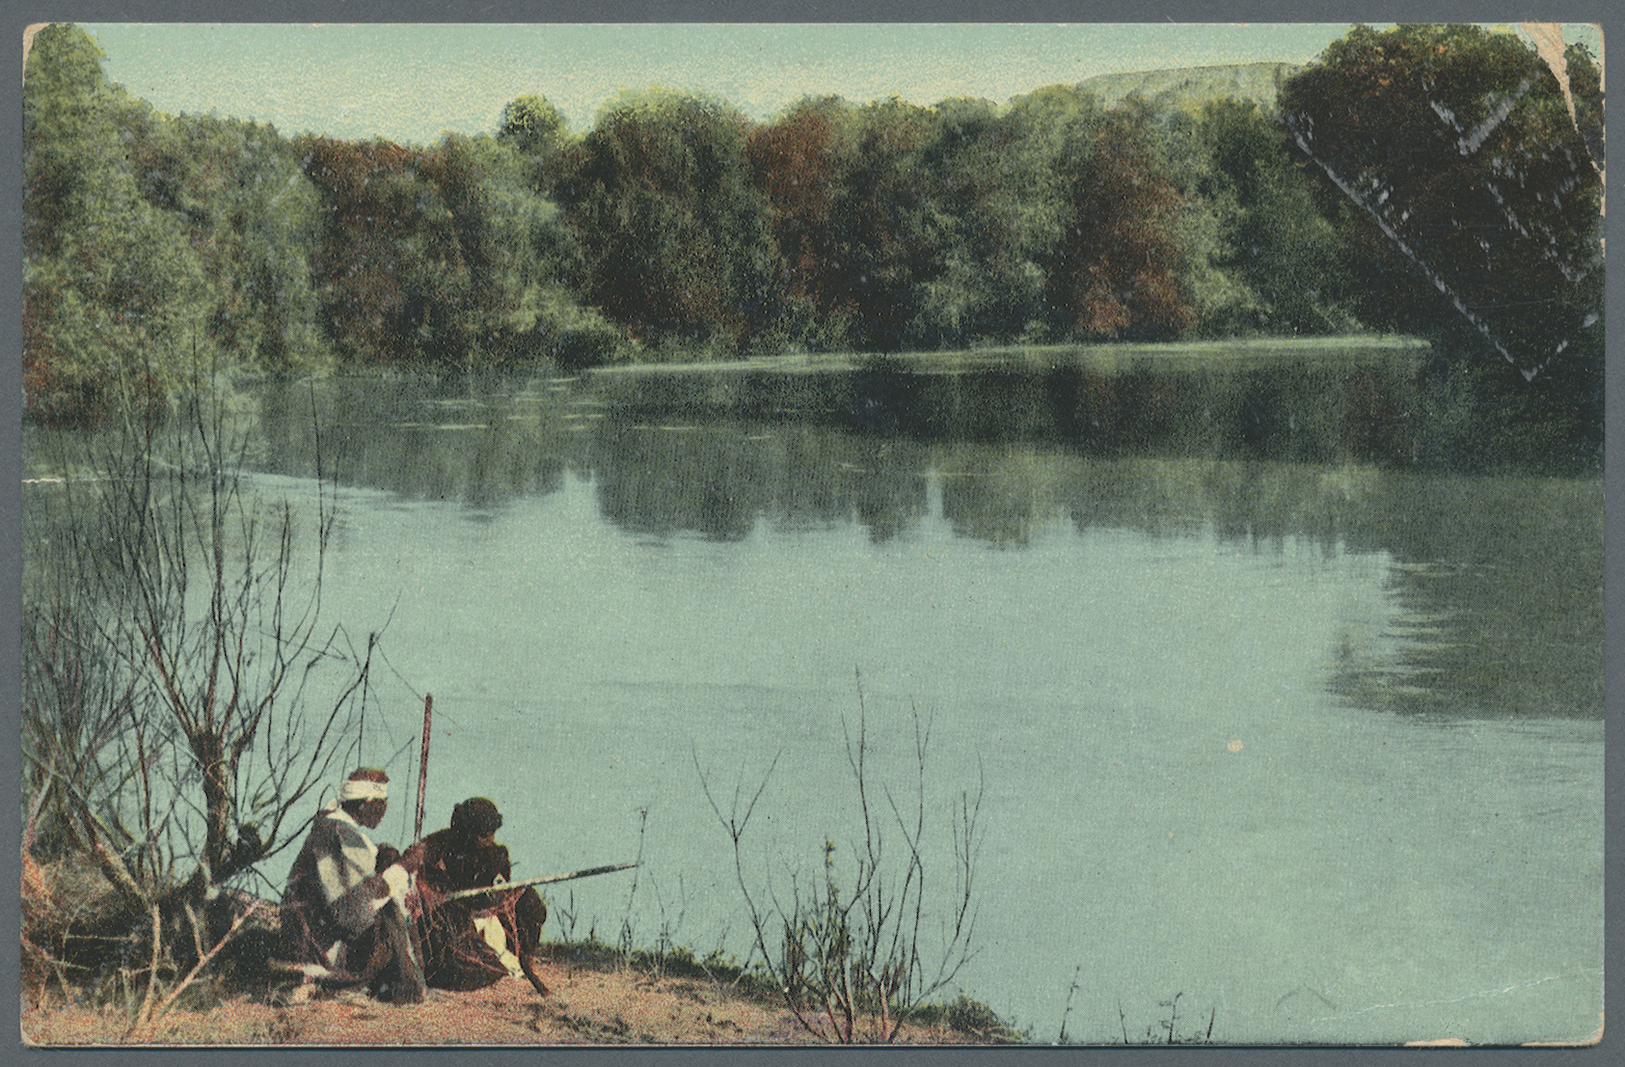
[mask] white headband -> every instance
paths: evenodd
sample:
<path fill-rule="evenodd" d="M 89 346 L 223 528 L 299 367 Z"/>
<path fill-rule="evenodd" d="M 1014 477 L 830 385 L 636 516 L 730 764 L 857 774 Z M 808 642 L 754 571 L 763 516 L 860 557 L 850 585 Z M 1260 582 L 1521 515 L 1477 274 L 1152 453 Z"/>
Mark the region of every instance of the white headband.
<path fill-rule="evenodd" d="M 387 800 L 387 787 L 385 783 L 362 779 L 348 779 L 341 784 L 338 791 L 338 798 L 340 802 L 360 800 Z"/>

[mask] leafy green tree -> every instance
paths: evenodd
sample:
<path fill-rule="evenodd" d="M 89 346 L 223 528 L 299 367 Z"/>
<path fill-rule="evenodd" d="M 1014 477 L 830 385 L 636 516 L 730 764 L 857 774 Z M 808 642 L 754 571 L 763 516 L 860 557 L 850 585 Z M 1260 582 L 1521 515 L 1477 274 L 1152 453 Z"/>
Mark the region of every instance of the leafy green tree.
<path fill-rule="evenodd" d="M 1184 105 L 1176 107 L 1174 94 L 1160 93 L 1148 98 L 1132 92 L 1121 106 L 1132 109 L 1142 122 L 1181 205 L 1177 225 L 1182 252 L 1178 279 L 1192 310 L 1191 332 L 1208 337 L 1250 333 L 1258 330 L 1260 299 L 1235 268 L 1227 230 L 1239 209 L 1234 197 L 1216 188 L 1211 158 L 1203 143 L 1200 119 Z"/>
<path fill-rule="evenodd" d="M 754 172 L 767 200 L 775 239 L 785 265 L 787 304 L 814 321 L 807 334 L 824 343 L 885 350 L 907 347 L 957 347 L 983 340 L 1174 336 L 1186 330 L 1194 317 L 1183 285 L 1189 201 L 1172 183 L 1160 143 L 1143 110 L 1102 111 L 1092 96 L 1075 88 L 1055 87 L 1020 98 L 1004 111 L 985 101 L 950 99 L 927 109 L 893 100 L 856 108 L 836 99 L 805 100 L 751 136 Z"/>
<path fill-rule="evenodd" d="M 1018 170 L 1023 158 L 1010 121 L 995 105 L 985 100 L 951 99 L 936 104 L 936 137 L 922 152 L 922 170 L 929 177 L 942 272 L 926 282 L 915 331 L 919 344 L 956 348 L 982 339 L 1013 339 L 1033 334 L 1041 314 L 1044 275 L 1040 265 L 1044 227 L 1034 227 L 1030 202 L 1023 188 L 1032 179 Z"/>
<path fill-rule="evenodd" d="M 519 150 L 526 153 L 542 150 L 567 135 L 567 123 L 558 108 L 541 96 L 531 94 L 518 97 L 505 106 L 498 139 L 511 143 Z"/>
<path fill-rule="evenodd" d="M 1090 334 L 1126 338 L 1169 339 L 1185 333 L 1194 317 L 1179 279 L 1184 253 L 1179 225 L 1186 207 L 1160 163 L 1142 121 L 1130 112 L 1115 110 L 1107 115 L 1096 141 L 1096 164 L 1086 206 L 1081 204 L 1071 232 L 1068 278 L 1075 278 L 1079 323 Z"/>
<path fill-rule="evenodd" d="M 559 207 L 534 187 L 526 158 L 501 137 L 448 135 L 437 145 L 420 149 L 380 140 L 363 143 L 305 137 L 296 144 L 305 171 L 318 193 L 322 225 L 312 258 L 325 329 L 342 355 L 360 361 L 456 368 L 550 359 L 572 365 L 605 362 L 624 349 L 621 332 L 591 309 L 581 307 L 572 290 L 584 273 L 579 244 Z"/>
<path fill-rule="evenodd" d="M 202 262 L 179 219 L 144 200 L 121 139 L 118 117 L 128 98 L 104 78 L 101 52 L 81 28 L 52 24 L 37 33 L 28 58 L 24 90 L 24 387 L 30 414 L 41 420 L 91 422 L 136 404 L 162 405 L 214 358 L 209 329 L 214 293 Z"/>
<path fill-rule="evenodd" d="M 317 362 L 326 350 L 309 260 L 321 219 L 316 192 L 301 171 L 292 146 L 270 126 L 208 116 L 167 116 L 133 99 L 119 112 L 120 133 L 142 196 L 153 207 L 177 216 L 217 292 L 209 331 L 233 362 L 266 370 L 284 370 Z"/>
<path fill-rule="evenodd" d="M 323 196 L 326 219 L 314 260 L 327 329 L 342 352 L 361 360 L 454 367 L 467 362 L 476 334 L 473 274 L 458 239 L 456 222 L 434 182 L 423 174 L 427 162 L 423 151 L 380 140 L 358 144 L 325 138 L 305 138 L 297 142 L 306 173 Z"/>
<path fill-rule="evenodd" d="M 1182 335 L 1194 321 L 1194 313 L 1181 281 L 1186 254 L 1182 230 L 1187 204 L 1173 183 L 1144 110 L 1134 106 L 1103 111 L 1092 95 L 1076 87 L 1055 86 L 1015 99 L 1009 110 L 1030 161 L 1026 167 L 1038 225 L 1050 235 L 1040 262 L 1045 275 L 1044 316 L 1053 335 L 1098 339 L 1158 339 Z"/>
<path fill-rule="evenodd" d="M 773 123 L 753 130 L 749 148 L 755 177 L 767 200 L 773 235 L 787 275 L 784 288 L 791 317 L 803 317 L 802 339 L 819 348 L 850 347 L 878 350 L 961 345 L 976 337 L 1003 333 L 1011 313 L 1001 306 L 994 261 L 1002 244 L 1001 224 L 981 209 L 995 169 L 985 145 L 998 110 L 986 101 L 953 100 L 928 109 L 894 99 L 858 107 L 830 97 L 800 101 Z"/>
<path fill-rule="evenodd" d="M 854 108 L 837 97 L 802 99 L 773 122 L 751 128 L 746 147 L 753 183 L 763 196 L 774 252 L 770 260 L 781 274 L 776 283 L 781 302 L 777 331 L 786 342 L 803 343 L 822 350 L 857 344 L 852 331 L 853 305 L 845 264 L 849 242 L 841 214 L 846 180 L 856 153 Z"/>
<path fill-rule="evenodd" d="M 1229 99 L 1208 103 L 1201 112 L 1198 137 L 1208 165 L 1198 187 L 1204 200 L 1217 206 L 1217 266 L 1233 274 L 1249 296 L 1217 313 L 1221 333 L 1316 334 L 1343 332 L 1356 325 L 1345 310 L 1338 235 L 1330 222 L 1317 209 L 1308 180 L 1290 156 L 1281 125 L 1254 102 Z"/>
<path fill-rule="evenodd" d="M 783 287 L 789 318 L 803 320 L 800 339 L 819 348 L 850 347 L 883 351 L 961 343 L 987 330 L 988 297 L 973 223 L 960 212 L 977 194 L 968 188 L 950 189 L 948 171 L 966 145 L 975 142 L 996 109 L 982 101 L 952 101 L 927 109 L 894 99 L 857 107 L 833 97 L 803 99 L 770 124 L 753 130 L 749 147 L 755 178 L 767 202 L 773 235 L 787 275 Z"/>
<path fill-rule="evenodd" d="M 937 138 L 937 117 L 932 111 L 894 98 L 863 106 L 854 113 L 854 146 L 850 168 L 844 178 L 838 214 L 843 225 L 839 247 L 837 291 L 852 311 L 857 339 L 866 348 L 889 352 L 918 343 L 917 333 L 926 287 L 946 273 L 946 249 L 952 244 L 954 221 L 934 209 L 935 177 L 929 170 L 923 154 Z"/>
<path fill-rule="evenodd" d="M 655 91 L 626 97 L 603 113 L 583 141 L 559 191 L 579 232 L 584 259 L 584 300 L 646 343 L 731 349 L 752 339 L 772 317 L 776 298 L 763 200 L 752 183 L 744 149 L 749 124 L 737 110 L 708 98 Z"/>
<path fill-rule="evenodd" d="M 556 203 L 536 192 L 526 175 L 530 163 L 509 142 L 499 138 L 447 135 L 436 150 L 425 155 L 422 174 L 434 185 L 451 216 L 452 227 L 472 284 L 466 309 L 477 362 L 509 363 L 549 359 L 571 366 L 607 362 L 622 348 L 620 333 L 593 310 L 579 306 L 570 287 L 581 275 L 581 257 L 578 243 Z"/>
<path fill-rule="evenodd" d="M 575 143 L 563 114 L 546 98 L 532 94 L 517 97 L 505 106 L 496 140 L 514 151 L 522 159 L 525 176 L 534 189 L 545 195 L 551 195 L 561 178 Z"/>

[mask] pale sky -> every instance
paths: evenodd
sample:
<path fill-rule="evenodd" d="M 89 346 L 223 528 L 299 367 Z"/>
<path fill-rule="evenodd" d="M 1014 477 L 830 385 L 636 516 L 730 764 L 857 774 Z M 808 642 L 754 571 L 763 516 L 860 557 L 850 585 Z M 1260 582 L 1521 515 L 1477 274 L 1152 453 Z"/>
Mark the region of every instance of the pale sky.
<path fill-rule="evenodd" d="M 768 119 L 804 95 L 836 94 L 856 103 L 894 95 L 924 105 L 952 96 L 982 97 L 1000 103 L 1043 86 L 1080 81 L 1101 73 L 1263 61 L 1305 64 L 1349 28 L 1349 24 L 634 24 L 624 25 L 376 24 L 87 24 L 105 53 L 107 76 L 164 111 L 217 114 L 272 123 L 286 136 L 311 131 L 344 138 L 381 137 L 424 144 L 449 131 L 470 134 L 496 131 L 503 105 L 518 95 L 537 92 L 556 104 L 579 133 L 623 91 L 658 87 L 717 95 L 756 119 Z"/>

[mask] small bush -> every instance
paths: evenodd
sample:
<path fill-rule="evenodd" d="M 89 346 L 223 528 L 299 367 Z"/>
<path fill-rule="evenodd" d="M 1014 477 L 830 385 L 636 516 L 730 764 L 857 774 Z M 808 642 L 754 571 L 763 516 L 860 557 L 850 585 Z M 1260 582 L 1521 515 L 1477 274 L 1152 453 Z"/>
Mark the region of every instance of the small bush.
<path fill-rule="evenodd" d="M 947 1009 L 946 1018 L 949 1026 L 958 1031 L 985 1037 L 998 1036 L 1007 1032 L 1007 1028 L 995 1012 L 985 1004 L 961 994 Z"/>
<path fill-rule="evenodd" d="M 838 864 L 836 841 L 825 841 L 822 876 L 813 886 L 798 885 L 793 875 L 787 897 L 772 886 L 753 887 L 744 874 L 742 840 L 772 772 L 772 765 L 748 804 L 737 791 L 731 811 L 723 813 L 701 769 L 701 787 L 733 846 L 736 876 L 764 973 L 804 1030 L 816 1040 L 843 1043 L 896 1041 L 902 1027 L 930 997 L 947 988 L 974 954 L 975 899 L 974 878 L 980 839 L 978 824 L 984 785 L 960 793 L 948 807 L 953 863 L 947 878 L 929 880 L 943 887 L 940 895 L 926 893 L 928 863 L 922 848 L 928 822 L 925 781 L 930 728 L 916 711 L 912 719 L 916 775 L 907 792 L 895 795 L 869 771 L 869 720 L 859 684 L 856 732 L 842 716 L 846 754 L 861 815 L 846 862 Z M 941 946 L 929 950 L 921 932 L 940 919 Z M 883 795 L 893 818 L 882 817 L 876 801 Z M 989 1012 L 973 1020 L 995 1026 L 998 1019 Z"/>

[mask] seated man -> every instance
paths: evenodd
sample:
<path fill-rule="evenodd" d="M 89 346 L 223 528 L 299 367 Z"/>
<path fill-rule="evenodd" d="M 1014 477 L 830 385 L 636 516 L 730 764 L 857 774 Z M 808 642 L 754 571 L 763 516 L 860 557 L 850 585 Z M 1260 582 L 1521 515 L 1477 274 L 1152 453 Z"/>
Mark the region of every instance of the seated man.
<path fill-rule="evenodd" d="M 503 884 L 512 878 L 507 848 L 493 839 L 503 820 L 493 801 L 477 796 L 454 806 L 450 827 L 429 835 L 424 842 L 425 850 L 420 879 L 424 901 L 424 936 L 427 982 L 437 987 L 463 990 L 483 988 L 510 974 L 523 974 L 542 995 L 548 991 L 535 972 L 532 960 L 547 913 L 546 905 L 533 887 L 451 901 L 437 900 L 437 894 Z"/>
<path fill-rule="evenodd" d="M 365 831 L 378 827 L 387 809 L 387 774 L 376 768 L 360 768 L 341 784 L 337 797 L 318 813 L 289 874 L 283 902 L 282 933 L 285 947 L 308 977 L 331 987 L 367 983 L 372 992 L 400 1004 L 423 1000 L 425 989 L 421 956 L 405 901 L 412 873 L 421 866 L 424 847 L 417 843 L 391 862 L 380 863 L 379 851 Z"/>

